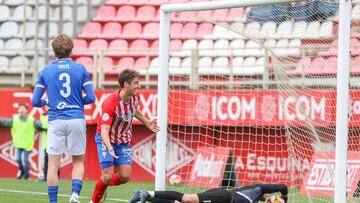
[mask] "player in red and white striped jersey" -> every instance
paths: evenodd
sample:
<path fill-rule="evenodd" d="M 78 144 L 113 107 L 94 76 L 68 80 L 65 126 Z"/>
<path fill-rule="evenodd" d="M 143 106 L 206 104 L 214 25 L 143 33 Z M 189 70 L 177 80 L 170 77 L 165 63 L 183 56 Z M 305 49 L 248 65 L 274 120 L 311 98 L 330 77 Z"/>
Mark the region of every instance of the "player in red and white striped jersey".
<path fill-rule="evenodd" d="M 102 106 L 102 114 L 101 119 L 98 124 L 95 138 L 96 140 L 99 160 L 102 171 L 102 175 L 96 184 L 91 202 L 96 203 L 100 202 L 106 190 L 107 186 L 118 185 L 126 183 L 131 175 L 132 153 L 131 142 L 133 130 L 132 129 L 132 121 L 134 117 L 144 124 L 149 129 L 153 132 L 158 132 L 159 128 L 154 121 L 155 120 L 150 121 L 144 117 L 138 107 L 139 101 L 139 96 L 137 92 L 140 87 L 139 80 L 139 72 L 129 69 L 125 69 L 119 74 L 118 79 L 120 89 L 111 94 L 104 102 Z M 114 174 L 114 165 L 117 173 Z"/>

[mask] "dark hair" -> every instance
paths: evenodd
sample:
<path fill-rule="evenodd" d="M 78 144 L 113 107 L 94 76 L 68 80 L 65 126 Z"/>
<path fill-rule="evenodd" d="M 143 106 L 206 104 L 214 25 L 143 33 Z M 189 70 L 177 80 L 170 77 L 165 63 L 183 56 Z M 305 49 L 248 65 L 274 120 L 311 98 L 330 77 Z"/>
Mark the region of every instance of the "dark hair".
<path fill-rule="evenodd" d="M 53 40 L 52 45 L 53 51 L 57 58 L 69 58 L 73 48 L 73 42 L 71 38 L 65 34 L 60 34 Z"/>
<path fill-rule="evenodd" d="M 28 104 L 26 103 L 18 103 L 18 107 L 19 109 L 22 105 L 23 106 L 27 109 L 28 109 Z"/>
<path fill-rule="evenodd" d="M 139 72 L 138 72 L 135 70 L 130 69 L 126 69 L 122 71 L 121 71 L 118 76 L 118 82 L 121 88 L 125 87 L 124 86 L 124 83 L 127 82 L 130 84 L 133 79 L 137 77 L 139 77 Z"/>

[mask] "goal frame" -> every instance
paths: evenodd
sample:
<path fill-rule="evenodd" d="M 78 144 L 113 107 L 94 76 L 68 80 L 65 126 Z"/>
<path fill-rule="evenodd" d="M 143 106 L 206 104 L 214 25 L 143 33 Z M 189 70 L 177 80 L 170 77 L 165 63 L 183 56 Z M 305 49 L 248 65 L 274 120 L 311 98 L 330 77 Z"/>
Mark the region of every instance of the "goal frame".
<path fill-rule="evenodd" d="M 170 13 L 177 11 L 197 11 L 206 10 L 225 9 L 237 7 L 254 6 L 269 4 L 291 2 L 291 0 L 273 0 L 270 2 L 267 0 L 226 0 L 222 1 L 200 2 L 189 3 L 162 4 L 160 8 L 159 57 L 158 92 L 158 100 L 157 111 L 160 130 L 157 134 L 156 141 L 156 155 L 155 190 L 165 190 L 166 176 L 166 156 L 167 138 L 168 116 L 168 94 L 169 70 L 168 72 L 170 29 Z M 337 69 L 337 87 L 336 116 L 336 139 L 335 163 L 334 203 L 340 203 L 346 202 L 347 169 L 348 135 L 349 105 L 349 98 L 350 40 L 351 16 L 351 0 L 339 0 L 339 23 L 338 56 L 337 67 L 342 67 Z"/>

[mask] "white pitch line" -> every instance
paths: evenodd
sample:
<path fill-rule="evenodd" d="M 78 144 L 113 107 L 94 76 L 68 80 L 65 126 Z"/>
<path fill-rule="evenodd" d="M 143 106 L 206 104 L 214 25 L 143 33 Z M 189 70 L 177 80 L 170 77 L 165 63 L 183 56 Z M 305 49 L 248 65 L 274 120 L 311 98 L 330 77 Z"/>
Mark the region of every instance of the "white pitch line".
<path fill-rule="evenodd" d="M 25 191 L 19 190 L 12 190 L 4 189 L 0 189 L 0 192 L 4 192 L 17 193 L 23 194 L 38 195 L 42 195 L 47 196 L 48 194 L 44 192 Z M 128 202 L 128 200 L 113 198 L 106 198 L 106 200 L 108 200 L 120 202 Z M 58 196 L 66 197 L 70 197 L 70 195 L 62 194 L 58 194 Z M 80 197 L 80 199 L 84 199 L 84 197 Z"/>

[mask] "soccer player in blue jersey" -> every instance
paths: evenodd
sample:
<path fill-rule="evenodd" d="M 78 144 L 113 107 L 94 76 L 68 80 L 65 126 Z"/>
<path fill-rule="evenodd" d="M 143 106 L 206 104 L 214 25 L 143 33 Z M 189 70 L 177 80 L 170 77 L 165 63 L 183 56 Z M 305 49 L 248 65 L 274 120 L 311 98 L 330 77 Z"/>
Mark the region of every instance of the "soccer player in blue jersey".
<path fill-rule="evenodd" d="M 78 203 L 80 191 L 82 187 L 82 181 L 84 173 L 84 163 L 83 165 L 86 143 L 86 126 L 84 116 L 84 105 L 95 102 L 95 97 L 93 87 L 88 73 L 83 65 L 76 63 L 69 58 L 73 48 L 73 43 L 71 38 L 66 35 L 62 34 L 53 39 L 52 46 L 54 52 L 57 59 L 43 69 L 36 83 L 32 100 L 32 105 L 35 107 L 49 106 L 47 152 L 49 156 L 47 184 L 48 184 L 48 194 L 50 203 L 57 203 L 58 183 L 58 178 L 57 174 L 60 166 L 61 155 L 66 149 L 72 156 L 73 169 L 72 172 L 72 193 L 70 199 L 70 203 Z M 46 90 L 48 99 L 41 98 Z M 85 96 L 81 93 L 85 90 Z"/>

